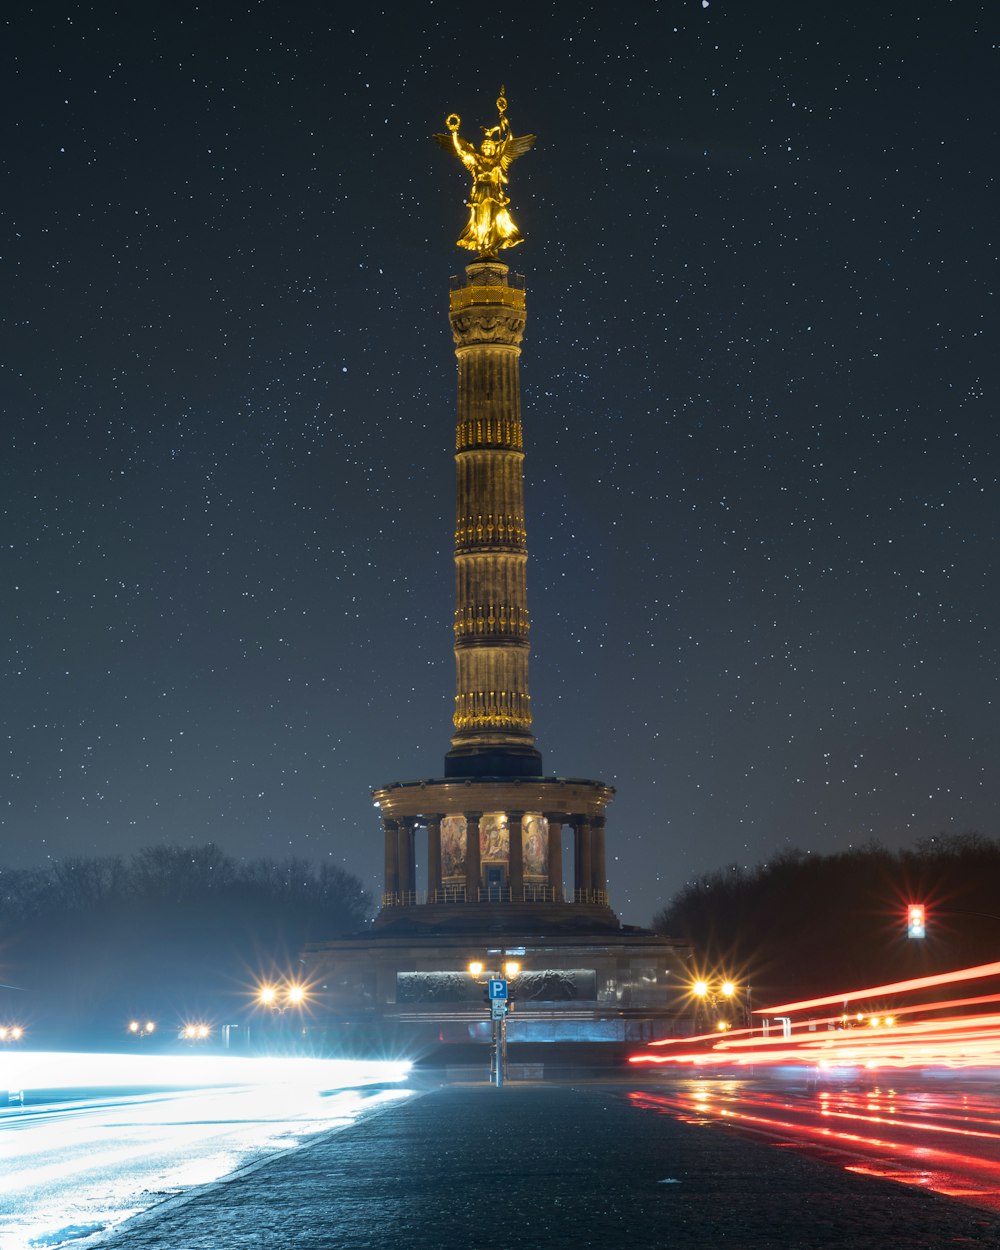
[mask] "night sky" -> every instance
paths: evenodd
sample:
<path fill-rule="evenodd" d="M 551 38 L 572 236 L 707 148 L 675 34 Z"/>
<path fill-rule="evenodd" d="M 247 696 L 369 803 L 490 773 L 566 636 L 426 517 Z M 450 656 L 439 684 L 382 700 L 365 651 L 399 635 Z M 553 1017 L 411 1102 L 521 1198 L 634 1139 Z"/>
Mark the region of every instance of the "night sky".
<path fill-rule="evenodd" d="M 472 258 L 453 245 L 465 222 L 466 174 L 431 138 L 453 110 L 474 139 L 505 83 L 513 132 L 539 136 L 511 173 L 512 213 L 527 242 L 504 256 L 527 279 L 528 317 L 522 360 L 535 731 L 547 774 L 601 779 L 619 789 L 607 824 L 610 901 L 625 922 L 644 925 L 690 877 L 734 862 L 753 866 L 785 847 L 828 853 L 876 840 L 894 849 L 943 832 L 1000 833 L 997 755 L 997 190 L 1000 9 L 993 3 L 754 4 L 732 0 L 494 6 L 448 4 L 246 4 L 40 5 L 3 23 L 0 350 L 3 479 L 0 865 L 213 841 L 235 856 L 331 860 L 381 891 L 382 838 L 371 787 L 441 774 L 451 732 L 455 365 L 447 314 L 449 279 Z"/>

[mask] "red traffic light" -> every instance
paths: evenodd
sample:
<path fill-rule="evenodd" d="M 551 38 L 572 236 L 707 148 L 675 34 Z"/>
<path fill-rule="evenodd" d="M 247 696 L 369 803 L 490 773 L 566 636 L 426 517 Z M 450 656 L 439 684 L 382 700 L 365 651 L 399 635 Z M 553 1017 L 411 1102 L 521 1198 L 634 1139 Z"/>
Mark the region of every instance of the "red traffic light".
<path fill-rule="evenodd" d="M 921 904 L 910 904 L 907 909 L 907 933 L 909 938 L 924 938 L 926 934 L 926 924 L 925 907 Z"/>

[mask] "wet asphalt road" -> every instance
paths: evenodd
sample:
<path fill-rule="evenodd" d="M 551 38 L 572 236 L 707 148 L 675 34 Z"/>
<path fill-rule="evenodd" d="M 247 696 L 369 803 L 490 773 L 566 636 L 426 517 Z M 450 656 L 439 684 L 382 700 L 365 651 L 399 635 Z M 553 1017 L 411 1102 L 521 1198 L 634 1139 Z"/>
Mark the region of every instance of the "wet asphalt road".
<path fill-rule="evenodd" d="M 689 1122 L 636 1105 L 627 1084 L 524 1083 L 497 1089 L 483 1084 L 437 1087 L 214 1185 L 169 1201 L 91 1243 L 105 1250 L 329 1250 L 342 1247 L 431 1248 L 581 1250 L 588 1247 L 769 1248 L 776 1250 L 885 1250 L 889 1248 L 1000 1247 L 1000 1217 L 920 1189 L 850 1172 L 786 1147 L 750 1140 L 720 1125 Z"/>

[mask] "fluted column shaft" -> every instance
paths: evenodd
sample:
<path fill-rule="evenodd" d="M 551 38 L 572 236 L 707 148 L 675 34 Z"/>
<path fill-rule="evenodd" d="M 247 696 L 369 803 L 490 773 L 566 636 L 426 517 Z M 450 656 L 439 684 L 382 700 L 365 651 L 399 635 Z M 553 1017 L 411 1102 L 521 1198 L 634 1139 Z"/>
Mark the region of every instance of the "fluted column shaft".
<path fill-rule="evenodd" d="M 508 267 L 496 261 L 477 261 L 467 267 L 467 285 L 451 291 L 450 316 L 458 365 L 458 414 L 456 436 L 455 618 L 456 695 L 452 747 L 446 761 L 446 775 L 541 775 L 541 759 L 534 747 L 528 673 L 529 656 L 522 440 L 519 383 L 519 358 L 526 313 L 524 291 L 508 285 Z"/>

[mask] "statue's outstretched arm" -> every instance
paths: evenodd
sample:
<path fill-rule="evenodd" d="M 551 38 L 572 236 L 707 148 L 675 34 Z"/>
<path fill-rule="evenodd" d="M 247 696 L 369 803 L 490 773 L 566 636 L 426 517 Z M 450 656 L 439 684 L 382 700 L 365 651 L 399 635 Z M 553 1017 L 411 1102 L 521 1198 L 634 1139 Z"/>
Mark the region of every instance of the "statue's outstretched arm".
<path fill-rule="evenodd" d="M 453 150 L 465 167 L 473 171 L 476 167 L 478 158 L 474 146 L 468 141 L 460 137 L 458 133 L 458 118 L 453 114 L 445 121 L 449 128 L 449 134 L 436 133 L 433 137 L 443 148 Z"/>

